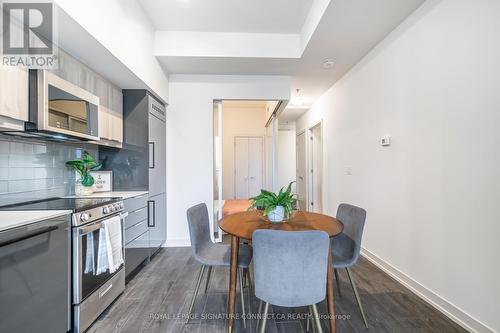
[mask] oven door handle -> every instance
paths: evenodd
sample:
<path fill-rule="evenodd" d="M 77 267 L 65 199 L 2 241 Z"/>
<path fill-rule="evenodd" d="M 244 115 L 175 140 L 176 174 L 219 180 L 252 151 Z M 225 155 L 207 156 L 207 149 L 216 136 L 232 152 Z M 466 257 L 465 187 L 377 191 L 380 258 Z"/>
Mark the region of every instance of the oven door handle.
<path fill-rule="evenodd" d="M 102 228 L 104 226 L 102 222 L 98 222 L 91 225 L 79 228 L 79 236 L 82 236 L 89 233 Z"/>

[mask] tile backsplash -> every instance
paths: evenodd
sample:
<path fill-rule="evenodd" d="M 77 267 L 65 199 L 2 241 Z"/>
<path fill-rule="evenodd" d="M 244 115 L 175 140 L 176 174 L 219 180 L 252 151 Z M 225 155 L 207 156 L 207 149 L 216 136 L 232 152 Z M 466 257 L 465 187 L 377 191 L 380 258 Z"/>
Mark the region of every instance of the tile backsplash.
<path fill-rule="evenodd" d="M 80 157 L 85 150 L 97 158 L 98 150 L 96 145 L 81 143 L 60 143 L 18 138 L 0 135 L 0 198 L 4 203 L 12 199 L 13 203 L 19 199 L 44 198 L 58 196 L 72 195 L 74 191 L 75 173 L 64 165 L 66 161 L 75 158 Z"/>

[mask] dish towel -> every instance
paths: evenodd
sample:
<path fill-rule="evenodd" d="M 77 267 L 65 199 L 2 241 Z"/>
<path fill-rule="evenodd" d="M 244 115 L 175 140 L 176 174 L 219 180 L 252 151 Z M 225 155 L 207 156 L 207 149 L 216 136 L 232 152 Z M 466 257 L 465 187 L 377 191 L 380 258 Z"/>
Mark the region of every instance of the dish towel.
<path fill-rule="evenodd" d="M 98 251 L 97 260 L 96 276 L 105 273 L 108 269 L 109 267 L 107 249 L 108 249 L 107 244 L 107 240 L 106 231 L 104 227 L 103 227 L 99 229 Z"/>
<path fill-rule="evenodd" d="M 121 224 L 121 220 L 120 216 L 115 216 L 103 222 L 106 237 L 107 253 L 108 262 L 110 273 L 114 273 L 124 262 L 123 256 L 122 235 Z"/>
<path fill-rule="evenodd" d="M 95 261 L 94 240 L 94 236 L 93 232 L 91 232 L 87 234 L 87 244 L 86 253 L 85 266 L 84 273 L 87 274 L 91 273 L 91 272 L 95 274 Z"/>

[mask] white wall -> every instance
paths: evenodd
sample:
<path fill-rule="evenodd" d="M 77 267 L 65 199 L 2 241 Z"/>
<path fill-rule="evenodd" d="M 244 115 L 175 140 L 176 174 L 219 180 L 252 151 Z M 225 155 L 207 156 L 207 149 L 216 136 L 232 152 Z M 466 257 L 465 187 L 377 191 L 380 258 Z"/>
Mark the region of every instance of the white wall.
<path fill-rule="evenodd" d="M 223 200 L 235 199 L 235 185 L 234 181 L 235 169 L 235 153 L 234 138 L 237 136 L 251 136 L 264 138 L 265 134 L 265 126 L 266 109 L 263 107 L 258 108 L 254 107 L 227 107 L 223 102 L 222 127 L 222 161 L 223 183 Z M 265 183 L 265 177 L 262 176 L 263 186 Z M 263 168 L 264 171 L 264 163 Z"/>
<path fill-rule="evenodd" d="M 334 214 L 339 203 L 348 202 L 365 207 L 368 213 L 363 246 L 374 259 L 387 264 L 394 272 L 398 271 L 438 305 L 478 332 L 500 331 L 500 286 L 499 282 L 500 227 L 498 209 L 500 194 L 500 37 L 500 2 L 495 0 L 444 0 L 429 1 L 328 91 L 298 122 L 297 132 L 323 118 L 325 146 L 324 171 L 325 179 L 324 200 L 326 213 Z M 384 149 L 379 143 L 381 135 L 392 134 L 393 145 Z M 352 169 L 352 175 L 345 174 L 348 167 Z"/>
<path fill-rule="evenodd" d="M 124 64 L 153 91 L 166 101 L 168 101 L 168 79 L 154 54 L 154 39 L 155 31 L 137 0 L 108 0 L 104 1 L 94 0 L 79 1 L 67 0 L 55 0 L 57 4 L 115 56 Z"/>
<path fill-rule="evenodd" d="M 213 213 L 212 203 L 213 199 L 213 116 L 212 104 L 214 99 L 261 99 L 265 100 L 280 99 L 288 100 L 290 95 L 290 81 L 289 77 L 267 76 L 206 76 L 170 75 L 170 104 L 168 109 L 167 130 L 167 239 L 167 246 L 189 245 L 189 236 L 186 218 L 186 210 L 191 206 L 201 202 L 207 203 L 211 218 Z"/>

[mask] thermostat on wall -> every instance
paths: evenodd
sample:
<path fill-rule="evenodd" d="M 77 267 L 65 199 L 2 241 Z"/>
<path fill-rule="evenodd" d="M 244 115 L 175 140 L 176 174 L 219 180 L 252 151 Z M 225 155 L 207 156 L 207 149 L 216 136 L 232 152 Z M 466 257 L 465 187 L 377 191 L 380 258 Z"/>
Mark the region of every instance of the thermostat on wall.
<path fill-rule="evenodd" d="M 390 146 L 391 144 L 391 137 L 387 135 L 381 138 L 381 146 Z"/>

